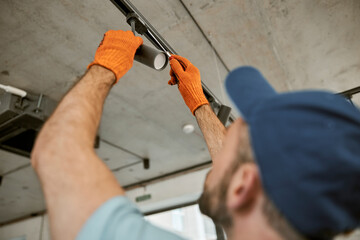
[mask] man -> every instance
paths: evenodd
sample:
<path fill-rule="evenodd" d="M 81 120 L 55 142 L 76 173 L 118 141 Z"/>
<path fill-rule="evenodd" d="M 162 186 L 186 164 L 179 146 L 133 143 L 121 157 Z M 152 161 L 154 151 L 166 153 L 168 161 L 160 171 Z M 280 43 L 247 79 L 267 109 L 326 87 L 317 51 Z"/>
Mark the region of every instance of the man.
<path fill-rule="evenodd" d="M 223 226 L 229 239 L 317 239 L 330 239 L 337 234 L 348 232 L 360 225 L 360 112 L 343 98 L 326 92 L 302 92 L 277 94 L 256 69 L 248 67 L 239 68 L 231 72 L 226 81 L 228 93 L 245 118 L 238 119 L 226 130 L 215 116 L 202 92 L 199 70 L 187 60 L 179 56 L 171 56 L 170 84 L 177 84 L 185 102 L 198 121 L 213 160 L 213 166 L 205 181 L 204 192 L 199 201 L 201 210 L 215 221 Z M 131 68 L 136 49 L 142 44 L 142 39 L 133 35 L 130 31 L 109 31 L 105 35 L 85 75 L 61 102 L 38 136 L 32 155 L 32 163 L 40 178 L 45 195 L 50 221 L 52 239 L 182 239 L 177 236 L 157 228 L 146 222 L 133 204 L 124 195 L 124 191 L 106 166 L 96 155 L 93 149 L 93 143 L 99 123 L 104 101 L 111 87 Z"/>

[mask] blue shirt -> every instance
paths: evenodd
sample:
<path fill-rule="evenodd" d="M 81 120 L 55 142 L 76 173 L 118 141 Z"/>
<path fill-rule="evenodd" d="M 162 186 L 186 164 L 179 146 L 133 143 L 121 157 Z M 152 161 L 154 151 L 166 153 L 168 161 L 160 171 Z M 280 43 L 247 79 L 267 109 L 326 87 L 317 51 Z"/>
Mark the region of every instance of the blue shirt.
<path fill-rule="evenodd" d="M 118 196 L 112 198 L 101 205 L 86 222 L 77 236 L 76 240 L 118 240 L 122 239 L 131 240 L 172 240 L 184 240 L 182 237 L 157 227 L 146 221 L 141 213 L 133 203 L 127 198 L 123 196 Z"/>

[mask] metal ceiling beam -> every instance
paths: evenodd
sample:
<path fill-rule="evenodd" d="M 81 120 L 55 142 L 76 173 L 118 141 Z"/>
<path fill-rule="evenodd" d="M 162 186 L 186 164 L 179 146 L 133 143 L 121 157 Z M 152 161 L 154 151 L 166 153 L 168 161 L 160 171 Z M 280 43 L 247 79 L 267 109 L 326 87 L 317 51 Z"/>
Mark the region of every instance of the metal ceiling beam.
<path fill-rule="evenodd" d="M 146 37 L 154 46 L 160 50 L 164 49 L 173 54 L 178 55 L 176 51 L 166 41 L 138 10 L 129 0 L 110 0 L 124 15 L 129 25 L 131 26 L 130 19 L 136 19 L 135 29 L 137 33 L 142 35 Z M 233 122 L 234 118 L 231 114 L 231 109 L 227 106 L 222 104 L 220 100 L 216 97 L 204 83 L 202 83 L 203 91 L 212 108 L 218 115 L 219 120 L 225 125 L 229 122 Z"/>

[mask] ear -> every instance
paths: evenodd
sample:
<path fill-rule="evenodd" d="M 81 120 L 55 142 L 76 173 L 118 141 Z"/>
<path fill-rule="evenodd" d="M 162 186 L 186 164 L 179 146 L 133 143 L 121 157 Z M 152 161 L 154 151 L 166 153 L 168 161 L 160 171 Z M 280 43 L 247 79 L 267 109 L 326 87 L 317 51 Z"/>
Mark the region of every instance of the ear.
<path fill-rule="evenodd" d="M 247 208 L 247 207 L 252 205 L 255 201 L 258 195 L 261 188 L 260 179 L 258 168 L 256 164 L 250 163 L 242 164 L 234 174 L 232 179 L 229 185 L 229 188 L 227 194 L 227 206 L 230 211 L 236 211 Z"/>

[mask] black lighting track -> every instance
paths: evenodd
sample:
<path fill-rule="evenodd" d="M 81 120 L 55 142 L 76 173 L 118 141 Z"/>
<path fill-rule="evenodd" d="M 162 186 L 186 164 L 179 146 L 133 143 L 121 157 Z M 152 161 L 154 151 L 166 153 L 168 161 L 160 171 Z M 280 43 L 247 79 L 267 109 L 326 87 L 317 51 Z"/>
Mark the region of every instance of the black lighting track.
<path fill-rule="evenodd" d="M 171 53 L 177 54 L 176 53 L 176 52 L 156 30 L 146 19 L 129 0 L 112 0 L 111 1 L 124 15 L 127 18 L 133 14 L 135 14 L 138 19 L 145 25 L 145 28 L 136 28 L 136 32 L 140 34 L 145 36 L 154 46 L 160 50 L 162 50 L 161 45 L 160 47 L 159 42 L 165 49 Z"/>
<path fill-rule="evenodd" d="M 341 92 L 337 94 L 340 95 L 341 95 L 348 99 L 348 100 L 351 104 L 355 106 L 355 105 L 352 100 L 353 95 L 360 93 L 360 86 L 358 87 L 357 87 Z"/>
<path fill-rule="evenodd" d="M 169 52 L 178 55 L 177 53 L 147 20 L 132 3 L 128 0 L 110 0 L 124 15 L 129 25 L 131 25 L 129 19 L 136 19 L 135 28 L 136 32 L 141 35 L 145 36 L 154 46 L 160 50 L 163 48 Z M 217 114 L 220 121 L 225 125 L 229 121 L 230 123 L 233 122 L 234 118 L 231 114 L 231 108 L 227 106 L 222 104 L 220 100 L 216 97 L 204 83 L 202 83 L 203 91 L 213 110 L 217 110 Z"/>
<path fill-rule="evenodd" d="M 342 95 L 345 97 L 349 99 L 351 99 L 353 95 L 360 93 L 360 86 L 358 87 L 357 87 L 341 92 L 337 94 Z"/>

